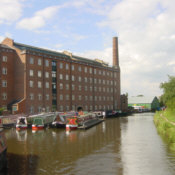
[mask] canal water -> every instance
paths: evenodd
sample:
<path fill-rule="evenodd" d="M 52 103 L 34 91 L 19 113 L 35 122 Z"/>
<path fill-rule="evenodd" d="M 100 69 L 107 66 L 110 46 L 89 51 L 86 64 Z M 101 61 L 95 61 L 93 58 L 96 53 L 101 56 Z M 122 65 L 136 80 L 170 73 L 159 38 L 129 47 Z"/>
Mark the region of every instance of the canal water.
<path fill-rule="evenodd" d="M 175 174 L 175 153 L 169 151 L 168 147 L 157 133 L 156 129 L 153 122 L 153 113 L 144 113 L 140 114 L 136 114 L 126 117 L 106 119 L 106 121 L 86 131 L 80 130 L 69 132 L 68 133 L 63 129 L 46 129 L 42 131 L 38 131 L 34 132 L 30 129 L 18 132 L 15 129 L 5 130 L 5 134 L 7 139 L 8 149 L 8 174 L 11 175 L 171 175 Z"/>

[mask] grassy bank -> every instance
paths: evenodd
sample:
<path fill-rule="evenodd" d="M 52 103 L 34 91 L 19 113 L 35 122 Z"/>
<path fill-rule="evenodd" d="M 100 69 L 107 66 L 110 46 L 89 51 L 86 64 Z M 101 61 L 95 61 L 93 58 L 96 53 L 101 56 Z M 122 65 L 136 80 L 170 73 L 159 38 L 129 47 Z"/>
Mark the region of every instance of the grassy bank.
<path fill-rule="evenodd" d="M 175 113 L 173 111 L 165 110 L 167 111 L 162 111 L 156 112 L 154 118 L 154 122 L 157 128 L 158 132 L 169 145 L 169 148 L 174 151 L 175 151 Z"/>

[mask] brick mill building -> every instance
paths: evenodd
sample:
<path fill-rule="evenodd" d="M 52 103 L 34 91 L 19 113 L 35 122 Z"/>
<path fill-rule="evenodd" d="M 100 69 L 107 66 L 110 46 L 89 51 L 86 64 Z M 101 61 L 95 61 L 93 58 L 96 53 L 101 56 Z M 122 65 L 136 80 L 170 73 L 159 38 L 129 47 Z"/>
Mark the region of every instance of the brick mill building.
<path fill-rule="evenodd" d="M 81 106 L 85 110 L 89 111 L 96 110 L 121 110 L 120 81 L 120 72 L 118 52 L 118 37 L 113 37 L 113 66 L 110 66 L 106 63 L 97 59 L 93 60 L 82 57 L 76 56 L 71 53 L 66 51 L 62 52 L 58 52 L 36 47 L 15 42 L 11 39 L 7 38 L 0 44 L 0 71 L 1 69 L 0 78 L 0 107 L 3 107 L 13 113 L 37 113 L 45 109 L 45 111 L 53 111 L 51 110 L 64 111 L 75 110 Z"/>

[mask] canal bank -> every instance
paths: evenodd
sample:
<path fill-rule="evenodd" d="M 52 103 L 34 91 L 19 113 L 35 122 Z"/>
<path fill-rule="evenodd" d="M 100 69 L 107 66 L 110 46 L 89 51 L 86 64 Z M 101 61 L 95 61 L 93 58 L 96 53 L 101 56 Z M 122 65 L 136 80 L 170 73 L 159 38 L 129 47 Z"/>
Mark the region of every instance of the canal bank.
<path fill-rule="evenodd" d="M 169 145 L 169 149 L 172 149 L 170 150 L 175 151 L 175 118 L 173 112 L 167 109 L 168 110 L 162 111 L 157 111 L 154 116 L 154 122 L 158 132 L 162 137 L 168 144 Z"/>

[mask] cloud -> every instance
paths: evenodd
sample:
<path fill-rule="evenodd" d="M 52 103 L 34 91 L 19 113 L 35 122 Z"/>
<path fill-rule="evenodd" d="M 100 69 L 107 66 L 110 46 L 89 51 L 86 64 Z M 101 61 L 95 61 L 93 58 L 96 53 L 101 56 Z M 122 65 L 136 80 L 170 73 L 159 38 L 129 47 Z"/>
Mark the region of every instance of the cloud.
<path fill-rule="evenodd" d="M 173 75 L 175 68 L 174 64 L 175 52 L 174 48 L 175 44 L 175 12 L 175 1 L 171 0 L 166 1 L 162 0 L 149 0 L 145 1 L 137 0 L 123 0 L 113 6 L 108 14 L 106 14 L 106 19 L 97 24 L 101 27 L 107 27 L 113 30 L 114 32 L 119 34 L 119 50 L 121 71 L 122 91 L 128 92 L 132 95 L 136 95 L 143 92 L 146 94 L 156 95 L 160 95 L 161 91 L 159 88 L 159 84 L 167 79 L 167 74 Z"/>
<path fill-rule="evenodd" d="M 17 25 L 18 28 L 21 28 L 29 30 L 35 30 L 40 28 L 44 26 L 45 26 L 48 21 L 49 20 L 54 17 L 55 13 L 56 14 L 60 7 L 58 6 L 51 6 L 49 7 L 48 7 L 39 11 L 35 12 L 34 16 L 29 18 L 25 18 L 18 22 Z"/>
<path fill-rule="evenodd" d="M 22 13 L 22 0 L 0 0 L 0 24 L 6 23 L 4 24 L 10 24 L 16 21 L 21 17 Z"/>

